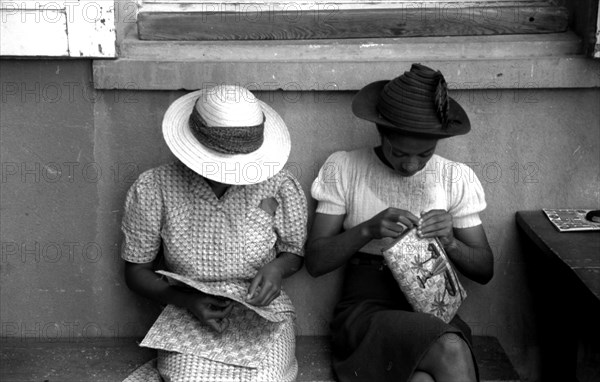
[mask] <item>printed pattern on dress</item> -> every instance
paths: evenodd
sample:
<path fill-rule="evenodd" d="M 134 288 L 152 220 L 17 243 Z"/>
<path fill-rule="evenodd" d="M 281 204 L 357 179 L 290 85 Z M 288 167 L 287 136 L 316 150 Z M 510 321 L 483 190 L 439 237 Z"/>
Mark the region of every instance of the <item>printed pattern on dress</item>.
<path fill-rule="evenodd" d="M 152 359 L 136 369 L 125 379 L 121 382 L 163 382 L 163 381 L 157 369 L 157 359 Z"/>
<path fill-rule="evenodd" d="M 227 298 L 235 301 L 243 305 L 265 319 L 272 322 L 280 322 L 289 319 L 294 316 L 294 311 L 288 296 L 282 292 L 280 296 L 273 300 L 269 305 L 259 307 L 246 303 L 245 299 L 250 284 L 230 281 L 210 282 L 201 282 L 171 272 L 163 271 L 157 271 L 157 273 L 168 277 L 170 283 L 175 284 L 182 283 L 197 290 L 207 294 Z"/>
<path fill-rule="evenodd" d="M 142 342 L 141 346 L 190 354 L 231 365 L 255 368 L 259 366 L 269 349 L 268 345 L 274 343 L 281 332 L 283 324 L 279 323 L 266 321 L 253 311 L 235 303 L 228 318 L 230 326 L 220 334 L 202 323 L 188 310 L 171 305 L 167 306 L 152 327 Z"/>
<path fill-rule="evenodd" d="M 295 381 L 298 370 L 298 366 L 295 356 L 295 335 L 292 321 L 282 322 L 282 332 L 277 342 L 273 343 L 260 366 L 255 368 L 238 367 L 217 362 L 193 355 L 158 350 L 158 369 L 165 380 L 177 382 L 290 382 Z"/>
<path fill-rule="evenodd" d="M 158 359 L 154 359 L 142 365 L 122 382 L 162 382 L 161 374 L 166 380 L 177 382 L 294 382 L 298 371 L 298 365 L 295 355 L 295 333 L 292 321 L 286 321 L 283 325 L 282 333 L 277 341 L 270 346 L 264 360 L 258 368 L 251 368 L 239 367 L 209 360 L 195 355 L 158 350 Z"/>
<path fill-rule="evenodd" d="M 241 365 L 264 366 L 266 352 L 290 346 L 288 337 L 282 337 L 280 327 L 289 323 L 294 316 L 292 303 L 284 292 L 267 307 L 253 307 L 244 302 L 249 285 L 258 271 L 283 251 L 302 256 L 306 232 L 307 207 L 306 200 L 298 181 L 285 169 L 263 183 L 246 186 L 231 186 L 221 198 L 217 198 L 208 183 L 200 176 L 178 162 L 150 170 L 142 174 L 127 194 L 122 228 L 125 238 L 122 253 L 123 259 L 134 263 L 145 263 L 154 261 L 162 244 L 165 265 L 171 280 L 176 279 L 206 293 L 229 298 L 239 302 L 233 308 L 229 327 L 220 335 L 205 327 L 185 309 L 167 307 L 147 334 L 142 346 L 168 350 L 179 353 L 202 355 L 205 362 L 214 362 L 209 367 L 223 370 Z M 262 200 L 272 198 L 278 202 L 275 213 L 271 214 L 259 208 Z M 292 345 L 291 359 L 295 362 Z"/>

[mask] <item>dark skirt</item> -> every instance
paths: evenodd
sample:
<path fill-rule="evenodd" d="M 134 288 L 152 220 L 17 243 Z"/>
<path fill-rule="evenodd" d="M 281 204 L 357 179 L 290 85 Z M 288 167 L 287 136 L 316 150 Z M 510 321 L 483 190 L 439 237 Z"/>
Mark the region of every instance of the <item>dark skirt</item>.
<path fill-rule="evenodd" d="M 336 306 L 331 327 L 332 331 L 333 363 L 334 370 L 340 382 L 352 381 L 403 382 L 408 381 L 422 358 L 433 343 L 443 334 L 454 333 L 460 336 L 471 346 L 471 331 L 467 324 L 457 316 L 448 324 L 429 314 L 414 312 L 405 298 L 388 268 L 381 265 L 378 260 L 383 257 L 372 257 L 367 264 L 352 264 L 347 265 L 341 300 Z"/>

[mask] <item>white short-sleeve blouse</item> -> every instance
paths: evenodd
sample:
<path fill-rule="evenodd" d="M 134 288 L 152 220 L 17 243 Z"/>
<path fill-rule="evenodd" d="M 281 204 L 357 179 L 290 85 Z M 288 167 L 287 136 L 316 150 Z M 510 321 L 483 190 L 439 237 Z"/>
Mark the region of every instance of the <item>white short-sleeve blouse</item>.
<path fill-rule="evenodd" d="M 486 205 L 484 192 L 480 182 L 472 169 L 462 163 L 454 162 L 434 154 L 422 170 L 410 177 L 403 177 L 380 161 L 373 148 L 366 148 L 348 152 L 342 151 L 332 154 L 323 165 L 311 188 L 312 195 L 318 202 L 317 213 L 337 215 L 345 215 L 343 227 L 347 230 L 369 219 L 389 207 L 407 210 L 418 216 L 422 213 L 434 209 L 444 209 L 452 215 L 455 228 L 467 228 L 482 224 L 478 214 L 485 209 Z M 381 249 L 389 244 L 389 240 L 374 240 L 360 250 L 364 252 L 381 255 Z"/>

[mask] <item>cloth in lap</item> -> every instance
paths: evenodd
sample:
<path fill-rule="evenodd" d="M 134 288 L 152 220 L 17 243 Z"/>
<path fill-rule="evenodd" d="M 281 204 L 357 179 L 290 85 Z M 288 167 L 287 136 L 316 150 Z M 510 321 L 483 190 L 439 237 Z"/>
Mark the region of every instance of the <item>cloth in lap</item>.
<path fill-rule="evenodd" d="M 241 367 L 209 360 L 203 357 L 193 355 L 159 350 L 158 355 L 157 367 L 164 382 L 291 382 L 295 381 L 298 368 L 296 359 L 294 355 L 295 349 L 295 332 L 293 322 L 288 321 L 283 323 L 280 338 L 269 346 L 264 360 L 257 368 Z"/>
<path fill-rule="evenodd" d="M 432 344 L 443 334 L 454 333 L 463 338 L 470 346 L 471 338 L 470 328 L 457 316 L 448 324 L 429 314 L 414 312 L 404 297 L 388 268 L 374 265 L 351 265 L 347 266 L 341 300 L 336 307 L 331 325 L 333 345 L 333 367 L 340 382 L 355 381 L 401 382 L 408 381 L 421 359 Z"/>
<path fill-rule="evenodd" d="M 295 381 L 298 368 L 296 359 L 294 355 L 295 349 L 295 332 L 293 322 L 288 321 L 283 323 L 281 336 L 280 340 L 268 347 L 268 352 L 263 363 L 257 368 L 241 367 L 210 360 L 196 355 L 159 350 L 157 359 L 151 360 L 137 369 L 122 382 L 261 382 L 291 382 Z"/>

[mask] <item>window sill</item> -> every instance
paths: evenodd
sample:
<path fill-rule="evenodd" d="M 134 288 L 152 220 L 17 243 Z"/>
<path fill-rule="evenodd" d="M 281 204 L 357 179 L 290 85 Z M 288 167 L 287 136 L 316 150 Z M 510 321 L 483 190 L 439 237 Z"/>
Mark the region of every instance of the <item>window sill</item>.
<path fill-rule="evenodd" d="M 373 81 L 392 78 L 407 70 L 414 61 L 440 69 L 453 89 L 516 88 L 577 88 L 600 87 L 600 62 L 581 55 L 582 40 L 572 32 L 552 34 L 483 36 L 433 37 L 328 40 L 206 41 L 140 41 L 133 27 L 120 44 L 120 58 L 113 60 L 93 60 L 94 85 L 97 89 L 158 90 L 199 89 L 211 83 L 237 83 L 255 90 L 325 91 L 356 90 Z"/>

